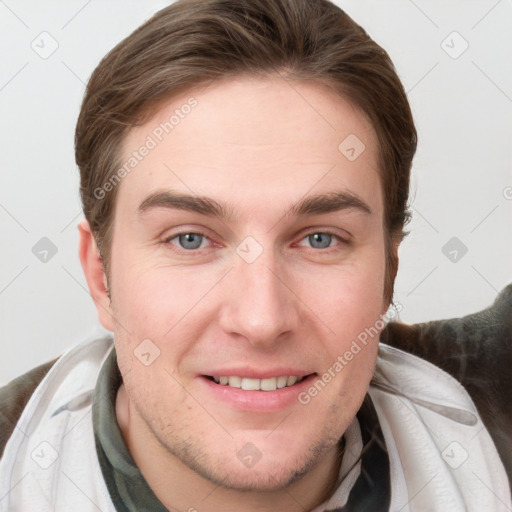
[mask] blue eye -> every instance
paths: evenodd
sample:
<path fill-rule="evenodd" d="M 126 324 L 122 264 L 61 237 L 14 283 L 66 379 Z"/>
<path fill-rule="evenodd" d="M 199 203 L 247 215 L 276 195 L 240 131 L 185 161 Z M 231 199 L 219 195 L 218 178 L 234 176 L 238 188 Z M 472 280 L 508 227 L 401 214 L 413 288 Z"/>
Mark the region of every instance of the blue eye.
<path fill-rule="evenodd" d="M 324 249 L 329 247 L 331 243 L 332 239 L 332 235 L 325 233 L 314 233 L 307 236 L 308 240 L 314 248 Z"/>
<path fill-rule="evenodd" d="M 311 248 L 316 249 L 330 249 L 335 247 L 341 243 L 349 243 L 345 240 L 344 240 L 339 236 L 333 233 L 322 231 L 310 233 L 303 238 L 301 242 L 307 240 Z M 338 240 L 338 244 L 332 245 L 332 241 Z"/>
<path fill-rule="evenodd" d="M 163 240 L 163 243 L 173 246 L 173 250 L 179 253 L 180 251 L 193 253 L 201 249 L 208 248 L 208 244 L 211 242 L 208 236 L 199 232 L 184 232 L 177 233 Z M 317 231 L 304 236 L 298 245 L 305 246 L 305 240 L 311 249 L 322 250 L 334 249 L 338 246 L 349 244 L 347 240 L 342 239 L 339 235 L 326 231 Z M 337 248 L 341 249 L 342 247 Z"/>
<path fill-rule="evenodd" d="M 171 242 L 177 239 L 179 244 L 180 248 L 187 250 L 193 250 L 201 248 L 203 241 L 207 238 L 203 235 L 198 233 L 189 232 L 191 233 L 183 233 L 175 236 L 167 240 L 167 242 Z"/>

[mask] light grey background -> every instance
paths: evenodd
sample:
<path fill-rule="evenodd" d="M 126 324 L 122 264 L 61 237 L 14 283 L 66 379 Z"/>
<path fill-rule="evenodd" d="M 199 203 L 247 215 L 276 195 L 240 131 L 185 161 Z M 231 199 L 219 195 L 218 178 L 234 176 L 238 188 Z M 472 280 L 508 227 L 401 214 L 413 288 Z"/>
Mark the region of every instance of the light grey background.
<path fill-rule="evenodd" d="M 337 2 L 389 52 L 408 93 L 419 133 L 419 146 L 413 169 L 411 199 L 414 217 L 409 227 L 411 233 L 400 248 L 401 263 L 395 289 L 395 301 L 402 306 L 401 320 L 409 323 L 463 315 L 484 308 L 493 301 L 498 291 L 512 281 L 512 142 L 512 29 L 512 5 L 510 1 L 343 0 Z M 1 129 L 0 219 L 1 239 L 0 292 L 0 384 L 53 357 L 100 330 L 77 256 L 78 233 L 76 226 L 81 217 L 78 189 L 78 174 L 73 155 L 74 128 L 86 82 L 97 63 L 108 50 L 168 2 L 160 1 L 70 1 L 0 0 L 0 89 Z M 57 249 L 55 256 L 38 253 L 43 236 L 48 238 Z M 455 245 L 442 248 L 455 236 Z M 45 56 L 57 44 L 54 54 Z M 463 255 L 461 243 L 469 250 Z"/>

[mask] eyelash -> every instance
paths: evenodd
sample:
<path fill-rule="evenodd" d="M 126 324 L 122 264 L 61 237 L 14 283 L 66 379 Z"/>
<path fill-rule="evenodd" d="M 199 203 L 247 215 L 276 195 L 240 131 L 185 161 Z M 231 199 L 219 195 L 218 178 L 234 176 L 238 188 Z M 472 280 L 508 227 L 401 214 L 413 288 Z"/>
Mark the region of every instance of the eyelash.
<path fill-rule="evenodd" d="M 350 241 L 342 237 L 337 233 L 328 229 L 323 230 L 317 230 L 309 232 L 302 236 L 301 241 L 310 236 L 316 234 L 322 234 L 329 235 L 339 241 L 338 245 L 333 246 L 323 249 L 309 248 L 316 252 L 320 252 L 329 253 L 335 250 L 339 250 L 339 246 L 343 245 L 345 246 L 350 244 Z"/>
<path fill-rule="evenodd" d="M 180 254 L 184 254 L 191 255 L 196 254 L 202 249 L 182 249 L 171 243 L 171 241 L 182 235 L 191 234 L 198 235 L 211 241 L 208 235 L 201 231 L 182 231 L 173 234 L 163 239 L 161 243 L 173 247 L 172 250 Z M 322 253 L 330 253 L 341 245 L 350 245 L 350 241 L 341 237 L 338 233 L 328 229 L 316 230 L 304 234 L 299 241 L 301 241 L 314 234 L 325 234 L 337 239 L 340 243 L 337 245 L 323 249 L 319 249 L 310 247 L 309 249 L 315 252 Z"/>

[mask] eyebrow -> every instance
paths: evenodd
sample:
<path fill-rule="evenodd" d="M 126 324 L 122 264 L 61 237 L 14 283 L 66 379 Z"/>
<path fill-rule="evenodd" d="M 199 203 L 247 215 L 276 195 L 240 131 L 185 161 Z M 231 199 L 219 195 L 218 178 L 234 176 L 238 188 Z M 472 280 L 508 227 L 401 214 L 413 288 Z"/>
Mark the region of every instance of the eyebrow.
<path fill-rule="evenodd" d="M 218 218 L 225 219 L 234 218 L 234 210 L 232 206 L 223 204 L 211 198 L 177 193 L 170 190 L 152 192 L 143 200 L 138 209 L 139 213 L 143 214 L 152 209 L 161 208 L 183 210 Z M 336 191 L 323 194 L 309 196 L 301 200 L 285 212 L 284 216 L 305 216 L 319 214 L 325 214 L 345 210 L 355 210 L 371 216 L 372 211 L 366 202 L 353 193 L 346 191 Z"/>

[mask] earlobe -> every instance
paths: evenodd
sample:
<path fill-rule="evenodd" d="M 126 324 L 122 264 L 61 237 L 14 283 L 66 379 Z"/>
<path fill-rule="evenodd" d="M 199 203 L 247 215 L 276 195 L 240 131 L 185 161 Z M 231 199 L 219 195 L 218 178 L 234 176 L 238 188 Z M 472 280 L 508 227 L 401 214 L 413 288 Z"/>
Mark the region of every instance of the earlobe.
<path fill-rule="evenodd" d="M 111 311 L 110 300 L 107 288 L 107 280 L 105 274 L 102 260 L 100 256 L 94 236 L 87 220 L 83 220 L 78 226 L 79 232 L 79 255 L 82 267 L 88 286 L 90 293 L 96 307 L 99 321 L 104 328 L 112 332 L 114 331 L 114 323 Z"/>

